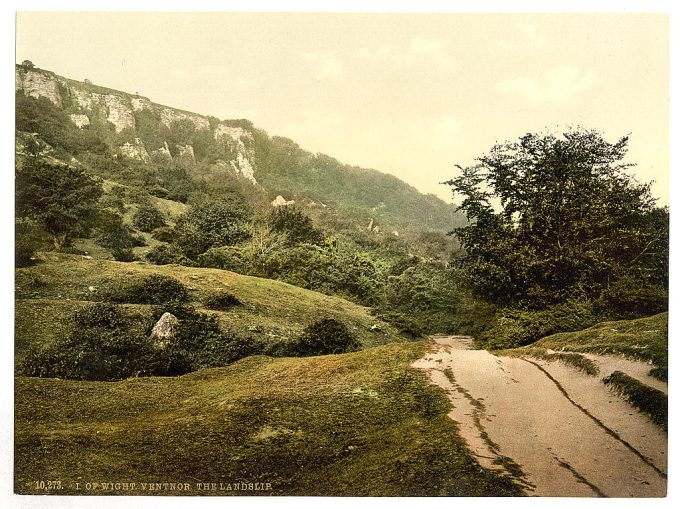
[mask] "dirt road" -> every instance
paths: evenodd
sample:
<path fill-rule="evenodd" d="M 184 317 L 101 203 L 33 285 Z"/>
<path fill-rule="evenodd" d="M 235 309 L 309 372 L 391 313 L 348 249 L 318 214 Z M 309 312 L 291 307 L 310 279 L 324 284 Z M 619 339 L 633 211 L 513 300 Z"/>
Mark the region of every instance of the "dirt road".
<path fill-rule="evenodd" d="M 495 356 L 484 350 L 472 350 L 471 338 L 456 336 L 437 336 L 432 351 L 413 365 L 428 372 L 432 381 L 446 391 L 454 407 L 449 415 L 459 426 L 461 434 L 482 466 L 502 471 L 524 486 L 528 495 L 539 496 L 626 497 L 664 497 L 666 490 L 667 434 L 644 415 L 607 389 L 601 380 L 611 366 L 619 367 L 630 362 L 607 356 L 599 359 L 603 369 L 601 375 L 593 377 L 557 362 Z M 644 365 L 636 366 L 634 362 L 629 369 L 645 373 Z"/>

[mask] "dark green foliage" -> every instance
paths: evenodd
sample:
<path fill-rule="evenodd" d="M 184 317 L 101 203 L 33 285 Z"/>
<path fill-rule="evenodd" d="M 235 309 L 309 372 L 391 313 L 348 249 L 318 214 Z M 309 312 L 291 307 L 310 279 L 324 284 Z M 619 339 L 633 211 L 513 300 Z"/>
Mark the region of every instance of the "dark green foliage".
<path fill-rule="evenodd" d="M 112 209 L 104 209 L 99 211 L 94 228 L 94 236 L 96 241 L 102 246 L 114 251 L 122 256 L 133 247 L 144 245 L 144 240 L 140 237 L 136 236 L 123 222 L 122 216 Z M 118 260 L 121 261 L 132 261 L 130 260 Z"/>
<path fill-rule="evenodd" d="M 293 245 L 301 243 L 316 244 L 322 243 L 324 238 L 323 233 L 315 228 L 312 220 L 296 207 L 292 206 L 278 207 L 271 212 L 268 219 L 269 224 L 273 231 L 285 234 L 289 244 Z"/>
<path fill-rule="evenodd" d="M 153 308 L 153 320 L 154 324 L 165 312 L 171 313 L 179 319 L 179 324 L 168 344 L 163 350 L 163 354 L 159 359 L 159 364 L 156 370 L 168 375 L 177 375 L 205 368 L 223 366 L 247 356 L 262 353 L 263 346 L 262 342 L 252 338 L 240 337 L 230 332 L 225 332 L 221 330 L 215 317 L 209 314 L 199 312 L 187 305 L 175 303 L 167 303 Z"/>
<path fill-rule="evenodd" d="M 143 334 L 131 327 L 132 318 L 120 307 L 110 303 L 96 303 L 78 312 L 73 318 L 74 326 L 68 336 L 41 350 L 33 351 L 28 354 L 19 370 L 21 374 L 28 376 L 53 377 L 87 380 L 115 380 L 141 374 L 156 374 L 145 369 L 153 355 L 153 348 L 150 341 Z"/>
<path fill-rule="evenodd" d="M 244 240 L 249 236 L 248 220 L 250 219 L 251 212 L 243 202 L 216 200 L 214 201 L 204 201 L 191 207 L 189 211 L 179 218 L 175 227 L 177 244 L 189 257 L 193 258 L 213 247 L 232 245 Z"/>
<path fill-rule="evenodd" d="M 490 327 L 482 332 L 479 339 L 485 343 L 486 348 L 493 349 L 513 348 L 526 345 L 551 334 L 558 332 L 581 330 L 601 321 L 601 317 L 595 314 L 592 302 L 585 300 L 570 300 L 565 303 L 555 305 L 543 310 L 527 310 L 507 308 L 498 311 Z"/>
<path fill-rule="evenodd" d="M 626 275 L 617 280 L 602 293 L 600 300 L 604 308 L 610 312 L 615 319 L 627 319 L 657 314 L 668 309 L 668 289 L 660 285 L 650 285 L 647 281 L 642 281 L 631 276 Z"/>
<path fill-rule="evenodd" d="M 216 291 L 208 295 L 204 300 L 204 304 L 206 308 L 216 310 L 223 310 L 242 305 L 241 301 L 231 293 L 226 291 Z"/>
<path fill-rule="evenodd" d="M 154 229 L 151 233 L 153 239 L 163 242 L 167 242 L 169 243 L 174 241 L 175 237 L 175 232 L 173 227 L 167 226 L 161 226 L 161 227 Z"/>
<path fill-rule="evenodd" d="M 193 261 L 186 257 L 182 251 L 174 245 L 161 244 L 161 245 L 156 246 L 147 252 L 145 256 L 147 260 L 157 265 L 162 265 L 175 264 L 189 266 L 195 265 Z"/>
<path fill-rule="evenodd" d="M 644 413 L 646 413 L 653 421 L 664 429 L 667 429 L 668 417 L 668 399 L 667 395 L 657 389 L 648 386 L 631 377 L 620 371 L 615 371 L 602 381 L 620 394 L 634 406 Z"/>
<path fill-rule="evenodd" d="M 128 248 L 113 248 L 111 252 L 114 260 L 124 262 L 130 262 L 135 261 L 136 258 L 132 249 Z"/>
<path fill-rule="evenodd" d="M 450 229 L 452 225 L 461 225 L 465 221 L 452 205 L 445 203 L 433 195 L 422 195 L 416 189 L 391 175 L 343 164 L 333 158 L 323 154 L 313 154 L 302 149 L 290 139 L 275 136 L 271 138 L 257 129 L 254 133 L 254 150 L 257 159 L 256 176 L 259 183 L 272 192 L 280 194 L 306 196 L 314 200 L 334 207 L 354 217 L 360 212 L 361 221 L 369 222 L 370 218 L 398 229 L 412 227 L 418 230 L 438 230 L 444 232 Z"/>
<path fill-rule="evenodd" d="M 166 225 L 165 219 L 162 213 L 155 207 L 151 204 L 147 203 L 140 206 L 133 216 L 133 224 L 140 230 L 146 232 L 150 232 L 155 229 Z"/>
<path fill-rule="evenodd" d="M 189 297 L 189 292 L 186 286 L 173 277 L 153 273 L 140 276 L 136 276 L 114 282 L 111 286 L 102 293 L 102 298 L 107 301 L 119 303 L 154 304 L 161 304 L 169 302 L 187 302 Z"/>
<path fill-rule="evenodd" d="M 37 250 L 49 247 L 49 237 L 40 224 L 33 220 L 28 218 L 16 218 L 15 223 L 15 263 L 17 267 L 26 267 L 32 263 L 31 259 Z"/>
<path fill-rule="evenodd" d="M 351 333 L 343 323 L 333 319 L 323 319 L 313 323 L 306 327 L 296 343 L 288 345 L 290 349 L 289 354 L 299 356 L 311 356 L 331 354 L 339 354 L 359 350 L 361 345 L 354 335 Z"/>
<path fill-rule="evenodd" d="M 40 138 L 63 155 L 75 155 L 86 152 L 97 154 L 104 154 L 108 152 L 108 148 L 106 144 L 94 131 L 87 129 L 80 130 L 71 120 L 66 112 L 56 106 L 47 99 L 43 97 L 36 99 L 17 91 L 16 96 L 16 113 L 15 124 L 17 130 L 32 133 L 37 133 Z"/>
<path fill-rule="evenodd" d="M 664 235 L 658 229 L 660 211 L 654 208 L 648 185 L 639 184 L 624 171 L 631 165 L 620 163 L 626 153 L 628 138 L 623 138 L 615 143 L 607 143 L 598 132 L 573 130 L 560 137 L 528 134 L 516 142 L 497 145 L 486 155 L 479 158 L 477 166 L 462 168 L 460 176 L 448 182 L 463 199 L 460 207 L 472 224 L 454 231 L 468 254 L 462 261 L 468 280 L 481 296 L 501 305 L 524 305 L 539 308 L 563 301 L 579 293 L 594 299 L 613 281 L 625 274 L 654 267 L 655 274 L 649 273 L 650 283 L 663 285 L 668 273 L 663 269 L 667 264 Z M 500 201 L 502 209 L 496 213 L 491 204 L 493 199 Z"/>
<path fill-rule="evenodd" d="M 102 193 L 101 186 L 81 169 L 59 164 L 53 164 L 36 160 L 25 166 L 16 176 L 16 215 L 29 217 L 41 223 L 47 232 L 52 235 L 55 247 L 60 248 L 67 244 L 70 236 L 76 234 L 85 234 L 97 216 L 97 201 Z"/>

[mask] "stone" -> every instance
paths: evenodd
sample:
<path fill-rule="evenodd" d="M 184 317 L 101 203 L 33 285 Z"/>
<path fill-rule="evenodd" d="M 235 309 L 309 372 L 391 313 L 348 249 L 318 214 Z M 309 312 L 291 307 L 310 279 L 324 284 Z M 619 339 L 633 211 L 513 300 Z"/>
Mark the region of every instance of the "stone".
<path fill-rule="evenodd" d="M 87 115 L 81 114 L 71 114 L 70 117 L 73 122 L 77 127 L 82 129 L 82 128 L 90 125 L 90 121 Z"/>
<path fill-rule="evenodd" d="M 282 195 L 278 195 L 270 204 L 274 207 L 286 206 L 295 204 L 295 200 L 285 200 Z"/>
<path fill-rule="evenodd" d="M 154 342 L 155 346 L 162 348 L 164 348 L 174 336 L 180 322 L 178 318 L 171 313 L 165 312 L 153 327 L 151 333 L 151 338 Z"/>
<path fill-rule="evenodd" d="M 132 159 L 136 159 L 147 163 L 150 162 L 150 157 L 143 144 L 139 138 L 135 138 L 135 144 L 131 144 L 127 142 L 123 145 L 119 147 L 123 155 L 127 157 Z"/>
<path fill-rule="evenodd" d="M 62 107 L 62 100 L 56 79 L 52 76 L 43 72 L 30 70 L 24 73 L 20 72 L 19 70 L 15 70 L 16 83 L 15 84 L 16 89 L 22 90 L 25 95 L 36 98 L 45 97 L 57 106 Z"/>

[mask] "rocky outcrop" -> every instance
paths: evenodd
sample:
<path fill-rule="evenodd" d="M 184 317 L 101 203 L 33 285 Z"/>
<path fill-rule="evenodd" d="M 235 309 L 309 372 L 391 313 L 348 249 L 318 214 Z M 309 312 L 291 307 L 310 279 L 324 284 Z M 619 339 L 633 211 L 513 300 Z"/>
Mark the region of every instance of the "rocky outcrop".
<path fill-rule="evenodd" d="M 236 151 L 236 159 L 229 162 L 234 171 L 247 179 L 256 186 L 257 184 L 254 174 L 254 169 L 250 161 L 252 157 L 252 151 L 247 147 L 253 140 L 252 134 L 248 131 L 240 127 L 233 127 L 221 123 L 216 126 L 213 137 L 217 140 L 221 140 L 229 144 Z"/>
<path fill-rule="evenodd" d="M 150 157 L 148 153 L 143 144 L 139 138 L 135 138 L 135 143 L 133 144 L 127 142 L 123 145 L 119 147 L 121 152 L 124 156 L 132 159 L 136 159 L 145 162 L 150 162 Z"/>
<path fill-rule="evenodd" d="M 148 98 L 138 96 L 132 98 L 131 101 L 132 109 L 135 111 L 139 111 L 147 109 L 152 110 L 153 106 L 151 102 Z"/>
<path fill-rule="evenodd" d="M 197 130 L 210 129 L 210 124 L 208 119 L 196 114 L 188 113 L 170 108 L 163 108 L 160 112 L 161 122 L 169 128 L 173 122 L 184 120 L 188 120 L 193 123 Z"/>
<path fill-rule="evenodd" d="M 23 72 L 16 68 L 15 73 L 15 89 L 22 90 L 24 94 L 36 98 L 45 97 L 57 106 L 62 107 L 62 100 L 57 81 L 55 77 L 45 73 L 31 70 L 23 71 Z"/>
<path fill-rule="evenodd" d="M 192 145 L 180 145 L 177 147 L 178 151 L 178 156 L 179 161 L 190 165 L 194 165 L 196 161 L 195 160 L 194 150 Z"/>
<path fill-rule="evenodd" d="M 104 96 L 104 102 L 107 108 L 107 120 L 113 124 L 117 133 L 121 132 L 123 129 L 128 128 L 135 129 L 135 120 L 131 106 L 125 103 L 122 98 L 116 95 L 109 94 Z"/>
<path fill-rule="evenodd" d="M 292 205 L 295 203 L 295 200 L 286 200 L 283 196 L 279 195 L 270 203 L 274 207 L 278 207 Z"/>
<path fill-rule="evenodd" d="M 165 348 L 174 337 L 177 331 L 177 329 L 180 323 L 179 319 L 171 313 L 165 312 L 153 327 L 150 336 L 156 347 Z"/>
<path fill-rule="evenodd" d="M 77 127 L 82 128 L 90 125 L 90 121 L 88 116 L 83 114 L 71 114 L 70 117 L 73 122 Z"/>

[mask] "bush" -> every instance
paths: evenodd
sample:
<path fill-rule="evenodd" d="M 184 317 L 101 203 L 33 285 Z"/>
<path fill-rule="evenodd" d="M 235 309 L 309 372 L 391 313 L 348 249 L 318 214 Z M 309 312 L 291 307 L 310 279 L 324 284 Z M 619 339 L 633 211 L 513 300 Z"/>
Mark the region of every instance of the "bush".
<path fill-rule="evenodd" d="M 111 287 L 103 292 L 103 299 L 109 301 L 119 303 L 156 304 L 160 304 L 170 302 L 187 302 L 189 295 L 187 287 L 175 278 L 168 276 L 157 274 L 146 274 L 148 275 L 134 276 L 130 279 L 120 280 Z"/>
<path fill-rule="evenodd" d="M 174 228 L 167 226 L 162 226 L 154 229 L 151 233 L 152 238 L 159 241 L 164 242 L 170 243 L 174 241 L 175 235 Z"/>
<path fill-rule="evenodd" d="M 231 293 L 224 291 L 218 291 L 211 294 L 205 298 L 204 302 L 205 308 L 216 310 L 223 310 L 232 307 L 242 305 L 241 301 Z"/>
<path fill-rule="evenodd" d="M 29 352 L 19 369 L 20 374 L 27 376 L 56 377 L 83 380 L 110 381 L 141 374 L 157 374 L 150 367 L 154 352 L 152 342 L 132 326 L 132 319 L 121 307 L 108 303 L 95 303 L 75 313 L 73 319 L 74 326 L 67 336 L 58 340 L 53 344 L 41 350 Z"/>
<path fill-rule="evenodd" d="M 172 244 L 170 245 L 162 244 L 164 245 L 158 245 L 147 252 L 145 256 L 148 261 L 157 265 L 178 264 L 178 265 L 193 266 L 194 262 L 185 256 L 181 250 Z"/>
<path fill-rule="evenodd" d="M 313 323 L 306 327 L 296 343 L 290 344 L 291 354 L 301 356 L 309 356 L 346 353 L 360 349 L 361 345 L 357 339 L 347 328 L 343 323 L 333 319 L 323 319 Z"/>
<path fill-rule="evenodd" d="M 601 305 L 616 319 L 630 319 L 657 314 L 668 310 L 668 290 L 661 285 L 653 285 L 629 276 L 624 276 L 616 281 L 601 294 L 600 301 Z"/>
<path fill-rule="evenodd" d="M 111 252 L 114 260 L 122 262 L 131 262 L 136 260 L 135 256 L 131 248 L 114 248 Z"/>
<path fill-rule="evenodd" d="M 32 258 L 36 251 L 49 245 L 49 239 L 47 234 L 37 221 L 26 218 L 17 218 L 15 221 L 15 263 L 17 267 L 24 267 L 32 264 Z"/>
<path fill-rule="evenodd" d="M 597 315 L 593 308 L 593 303 L 588 300 L 571 300 L 564 303 L 553 306 L 544 310 L 535 311 L 516 309 L 504 309 L 499 311 L 491 327 L 482 332 L 479 339 L 484 342 L 486 347 L 490 349 L 500 349 L 513 348 L 530 344 L 544 337 L 555 333 L 581 330 L 591 326 L 600 321 L 601 317 Z"/>
<path fill-rule="evenodd" d="M 150 204 L 144 204 L 139 207 L 133 217 L 133 224 L 140 230 L 146 232 L 150 232 L 155 229 L 166 225 L 165 219 L 162 213 L 157 208 Z"/>

